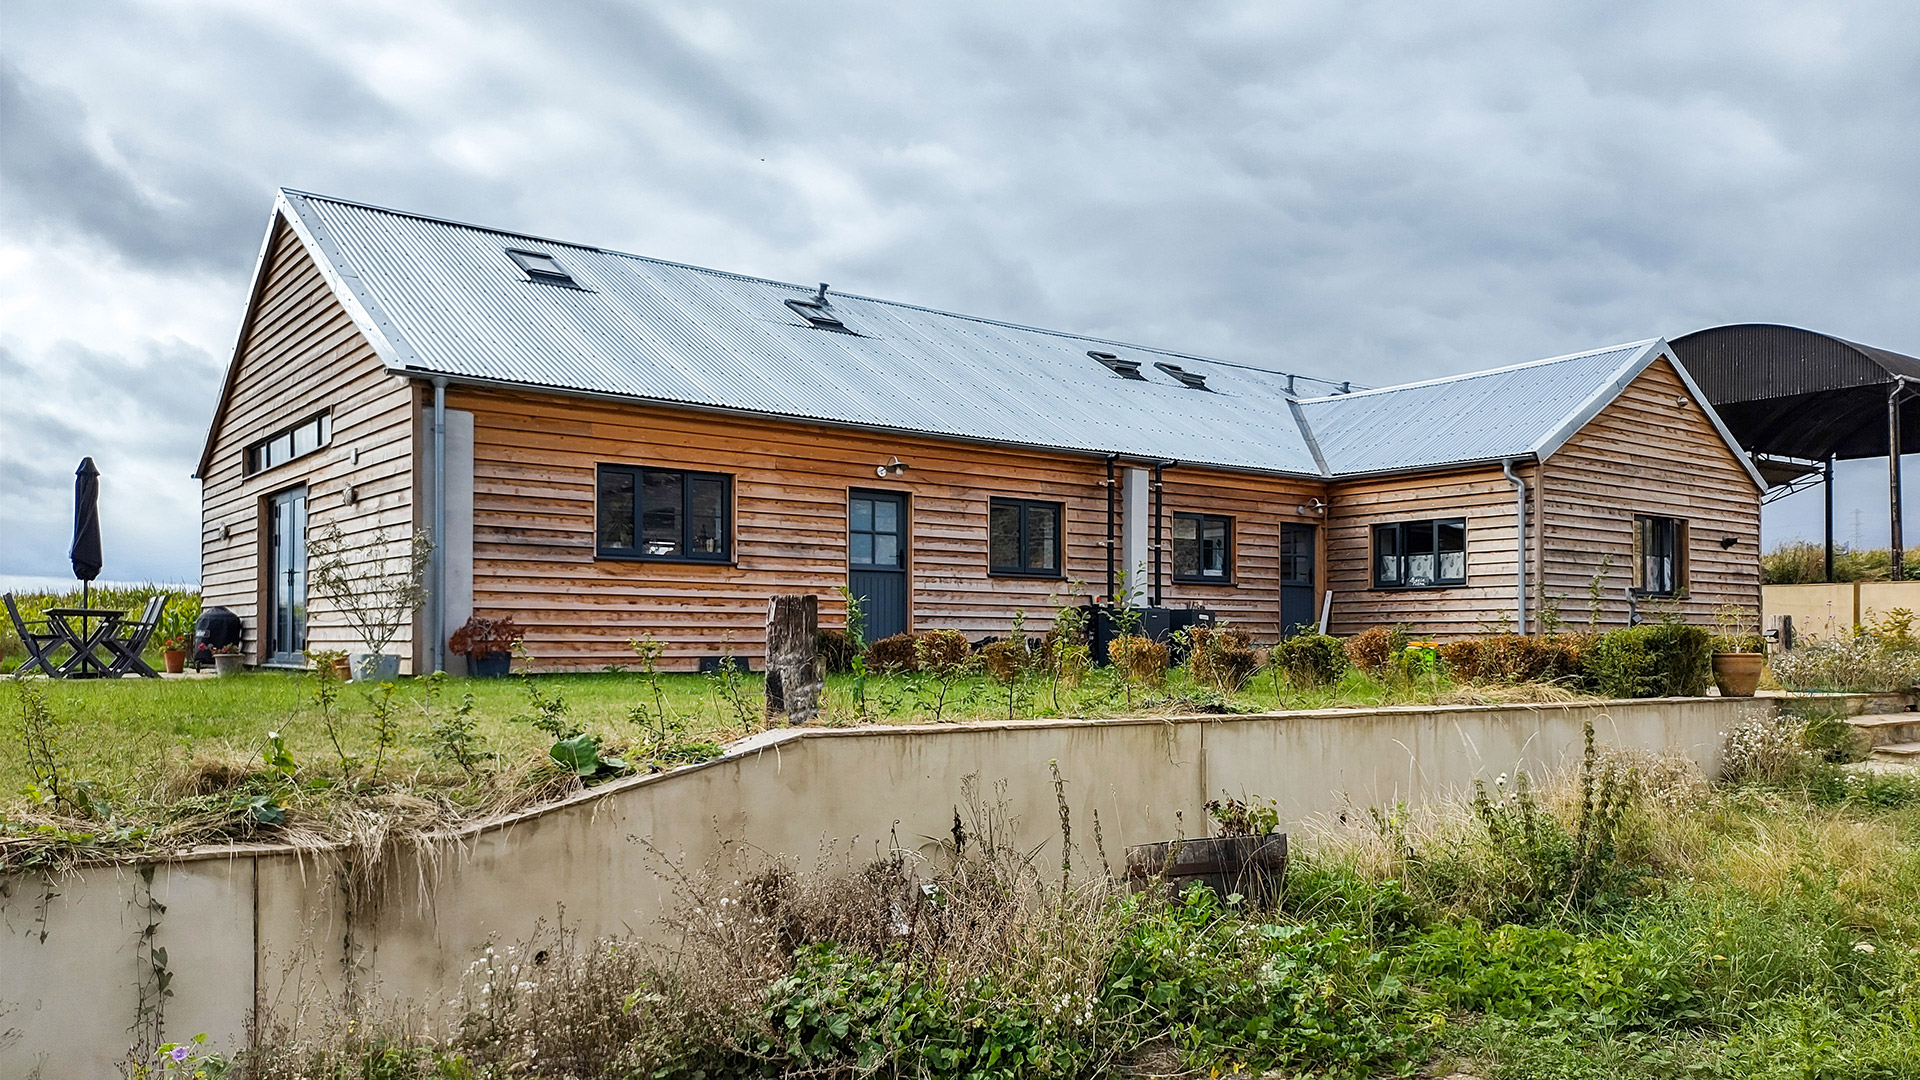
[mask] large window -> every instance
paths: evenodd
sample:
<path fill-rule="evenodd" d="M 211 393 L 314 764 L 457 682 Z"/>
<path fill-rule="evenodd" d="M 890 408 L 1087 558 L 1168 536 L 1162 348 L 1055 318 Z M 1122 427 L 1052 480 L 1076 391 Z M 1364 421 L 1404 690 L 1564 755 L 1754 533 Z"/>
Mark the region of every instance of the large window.
<path fill-rule="evenodd" d="M 323 412 L 249 445 L 245 453 L 244 474 L 250 476 L 311 453 L 329 444 L 331 436 L 331 419 L 329 413 Z"/>
<path fill-rule="evenodd" d="M 1206 583 L 1230 583 L 1232 579 L 1232 551 L 1233 523 L 1231 517 L 1188 513 L 1174 513 L 1173 518 L 1173 572 L 1175 581 Z"/>
<path fill-rule="evenodd" d="M 1684 559 L 1686 526 L 1684 521 L 1665 517 L 1637 516 L 1635 520 L 1634 563 L 1634 589 L 1638 594 L 1650 596 L 1672 596 L 1685 591 L 1685 572 Z"/>
<path fill-rule="evenodd" d="M 996 575 L 1061 577 L 1061 537 L 1062 507 L 1060 503 L 997 498 L 990 500 L 990 572 Z"/>
<path fill-rule="evenodd" d="M 731 479 L 728 475 L 616 465 L 600 465 L 598 475 L 597 524 L 597 552 L 604 557 L 723 562 L 731 558 L 730 518 Z"/>
<path fill-rule="evenodd" d="M 1373 531 L 1373 587 L 1377 589 L 1442 587 L 1464 585 L 1466 581 L 1465 519 L 1439 519 L 1376 525 Z"/>

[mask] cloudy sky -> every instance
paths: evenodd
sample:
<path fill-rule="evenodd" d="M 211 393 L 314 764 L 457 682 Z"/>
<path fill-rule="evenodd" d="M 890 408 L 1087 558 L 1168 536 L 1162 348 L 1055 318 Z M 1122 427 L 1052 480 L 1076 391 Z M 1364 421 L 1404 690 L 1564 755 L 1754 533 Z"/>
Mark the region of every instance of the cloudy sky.
<path fill-rule="evenodd" d="M 1920 6 L 1908 1 L 1547 4 L 1207 3 L 729 4 L 87 2 L 0 0 L 0 574 L 64 574 L 73 466 L 90 453 L 104 471 L 107 579 L 193 580 L 197 572 L 195 463 L 276 186 L 282 185 L 744 272 L 1382 385 L 1735 321 L 1789 322 L 1920 355 Z M 1841 487 L 1842 540 L 1885 536 L 1884 464 L 1860 463 Z M 1818 494 L 1769 508 L 1769 539 L 1818 533 Z"/>

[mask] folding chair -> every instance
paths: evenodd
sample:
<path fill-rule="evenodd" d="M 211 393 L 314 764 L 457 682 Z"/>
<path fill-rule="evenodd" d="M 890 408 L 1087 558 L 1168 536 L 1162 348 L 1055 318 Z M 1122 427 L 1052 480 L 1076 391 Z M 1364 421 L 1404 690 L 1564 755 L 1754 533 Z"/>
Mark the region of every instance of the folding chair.
<path fill-rule="evenodd" d="M 8 592 L 0 595 L 16 632 L 26 648 L 27 658 L 18 669 L 18 673 L 29 673 L 36 667 L 50 677 L 59 677 L 59 669 L 54 662 L 52 653 L 67 640 L 60 634 L 42 631 L 36 633 L 21 616 L 12 593 Z M 40 625 L 45 626 L 44 620 L 38 620 Z"/>
<path fill-rule="evenodd" d="M 122 624 L 125 634 L 108 638 L 104 644 L 115 655 L 107 674 L 116 677 L 131 673 L 158 679 L 158 674 L 142 658 L 142 653 L 159 623 L 167 598 L 164 593 L 150 597 L 140 621 Z"/>

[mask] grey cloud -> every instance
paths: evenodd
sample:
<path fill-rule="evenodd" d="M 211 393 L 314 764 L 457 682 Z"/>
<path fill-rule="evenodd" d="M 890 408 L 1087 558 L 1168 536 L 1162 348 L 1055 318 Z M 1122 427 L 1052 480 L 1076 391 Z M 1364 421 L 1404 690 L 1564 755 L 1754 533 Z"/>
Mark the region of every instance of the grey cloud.
<path fill-rule="evenodd" d="M 1759 8 L 1730 1 L 1572 8 L 1504 2 L 1420 8 L 1386 2 L 871 5 L 668 7 L 606 3 L 535 5 L 495 1 L 352 10 L 171 5 L 20 9 L 0 46 L 9 139 L 0 156 L 10 234 L 108 243 L 130 261 L 205 280 L 237 317 L 270 190 L 276 183 L 708 265 L 1241 359 L 1375 385 L 1749 318 L 1795 322 L 1908 352 L 1920 352 L 1912 297 L 1920 294 L 1920 144 L 1920 14 L 1901 0 Z M 226 339 L 185 342 L 188 360 L 79 334 L 63 362 L 99 381 L 155 381 L 167 362 L 209 371 L 153 392 L 192 423 L 123 437 L 190 468 Z M 57 385 L 50 348 L 11 359 L 27 381 Z"/>

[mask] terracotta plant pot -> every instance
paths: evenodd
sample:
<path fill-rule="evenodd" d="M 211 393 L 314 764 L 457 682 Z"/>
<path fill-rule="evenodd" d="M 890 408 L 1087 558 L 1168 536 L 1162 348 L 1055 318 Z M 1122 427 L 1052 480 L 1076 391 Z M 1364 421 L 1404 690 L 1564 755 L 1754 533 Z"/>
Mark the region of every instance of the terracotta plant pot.
<path fill-rule="evenodd" d="M 1716 685 L 1723 697 L 1750 697 L 1754 695 L 1759 682 L 1764 664 L 1764 656 L 1758 653 L 1736 652 L 1715 652 L 1712 657 L 1713 674 Z"/>
<path fill-rule="evenodd" d="M 164 666 L 165 672 L 169 674 L 179 674 L 183 673 L 188 652 L 183 649 L 169 649 L 163 650 Z"/>
<path fill-rule="evenodd" d="M 228 676 L 243 671 L 244 657 L 239 654 L 214 653 L 213 658 L 216 675 L 221 676 Z"/>

